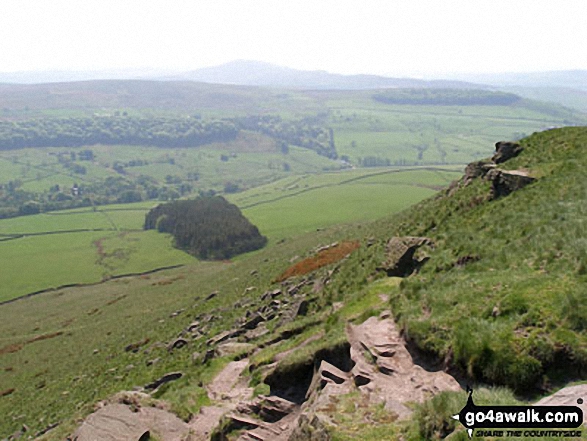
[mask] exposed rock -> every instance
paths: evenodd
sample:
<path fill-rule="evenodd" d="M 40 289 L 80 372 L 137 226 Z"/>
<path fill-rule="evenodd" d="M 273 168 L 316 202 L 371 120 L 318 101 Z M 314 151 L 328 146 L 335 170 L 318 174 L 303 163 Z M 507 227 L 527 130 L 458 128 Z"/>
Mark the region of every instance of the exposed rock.
<path fill-rule="evenodd" d="M 305 316 L 307 314 L 309 307 L 309 303 L 308 301 L 304 299 L 294 304 L 293 309 L 293 317 Z"/>
<path fill-rule="evenodd" d="M 495 169 L 486 174 L 486 179 L 490 181 L 492 186 L 491 189 L 491 199 L 496 199 L 500 197 L 506 196 L 513 192 L 522 188 L 535 181 L 535 179 L 524 172 L 516 170 L 510 171 Z"/>
<path fill-rule="evenodd" d="M 523 148 L 519 144 L 512 142 L 508 142 L 500 141 L 495 144 L 496 152 L 492 158 L 492 161 L 497 164 L 502 163 L 512 158 L 518 156 L 522 152 Z"/>
<path fill-rule="evenodd" d="M 243 337 L 245 341 L 249 342 L 249 341 L 257 339 L 263 336 L 268 334 L 270 332 L 267 328 L 265 324 L 266 323 L 262 323 L 259 325 L 254 329 L 248 331 L 244 333 Z"/>
<path fill-rule="evenodd" d="M 250 351 L 255 348 L 255 345 L 249 343 L 233 342 L 227 342 L 221 344 L 217 347 L 216 352 L 219 357 L 240 353 L 245 353 Z"/>
<path fill-rule="evenodd" d="M 89 416 L 76 431 L 71 438 L 77 441 L 88 441 L 103 440 L 114 441 L 147 440 L 146 434 L 156 433 L 160 439 L 169 440 L 178 440 L 187 434 L 189 429 L 186 423 L 171 413 L 158 408 L 148 407 L 142 407 L 134 412 L 127 406 L 123 404 L 107 404 Z"/>
<path fill-rule="evenodd" d="M 147 384 L 144 388 L 147 390 L 153 390 L 158 388 L 162 385 L 166 383 L 180 379 L 183 375 L 183 373 L 181 372 L 172 372 L 164 375 L 151 383 Z"/>
<path fill-rule="evenodd" d="M 485 160 L 470 163 L 466 166 L 464 175 L 463 180 L 466 185 L 474 179 L 479 178 L 483 178 L 491 169 L 495 168 L 495 164 Z"/>
<path fill-rule="evenodd" d="M 200 322 L 196 320 L 197 321 L 192 322 L 186 329 L 186 331 L 191 333 L 195 331 L 199 328 L 200 324 Z"/>
<path fill-rule="evenodd" d="M 243 329 L 247 330 L 251 330 L 257 327 L 260 323 L 265 321 L 265 319 L 261 314 L 257 313 L 253 313 L 247 322 L 245 322 L 242 326 Z"/>
<path fill-rule="evenodd" d="M 386 261 L 376 269 L 385 271 L 389 277 L 405 277 L 416 271 L 428 260 L 428 256 L 419 256 L 415 253 L 423 246 L 433 246 L 433 242 L 429 238 L 423 237 L 393 237 L 388 242 L 386 248 Z"/>
<path fill-rule="evenodd" d="M 573 386 L 569 386 L 562 389 L 551 395 L 546 397 L 535 403 L 535 405 L 542 406 L 577 406 L 581 408 L 583 412 L 583 424 L 587 424 L 587 400 L 585 399 L 587 396 L 587 384 L 580 384 Z M 580 403 L 576 400 L 581 399 Z"/>
<path fill-rule="evenodd" d="M 126 346 L 125 349 L 126 352 L 131 352 L 136 353 L 143 346 L 147 344 L 150 340 L 149 338 L 146 338 L 136 343 L 132 343 Z"/>
<path fill-rule="evenodd" d="M 188 344 L 188 340 L 184 338 L 177 338 L 168 345 L 167 348 L 168 351 L 171 351 L 182 348 Z"/>
<path fill-rule="evenodd" d="M 322 378 L 325 383 L 331 381 L 337 384 L 341 384 L 349 379 L 349 375 L 326 361 L 322 360 L 318 370 L 318 372 Z"/>
<path fill-rule="evenodd" d="M 295 403 L 276 396 L 262 396 L 258 405 L 259 410 L 258 411 L 260 417 L 266 422 L 273 423 L 280 420 L 295 411 L 298 407 Z"/>
<path fill-rule="evenodd" d="M 352 378 L 361 391 L 371 397 L 386 397 L 386 407 L 395 411 L 401 419 L 410 415 L 409 409 L 403 404 L 411 401 L 420 402 L 443 390 L 460 390 L 460 387 L 454 378 L 442 371 L 428 367 L 424 368 L 414 362 L 413 358 L 404 345 L 404 341 L 397 330 L 394 322 L 390 319 L 379 320 L 375 317 L 371 317 L 360 325 L 348 325 L 347 334 L 351 343 L 351 357 L 356 364 L 351 371 Z"/>
<path fill-rule="evenodd" d="M 207 346 L 214 346 L 234 336 L 234 331 L 232 330 L 228 330 L 230 331 L 223 331 L 207 341 Z"/>

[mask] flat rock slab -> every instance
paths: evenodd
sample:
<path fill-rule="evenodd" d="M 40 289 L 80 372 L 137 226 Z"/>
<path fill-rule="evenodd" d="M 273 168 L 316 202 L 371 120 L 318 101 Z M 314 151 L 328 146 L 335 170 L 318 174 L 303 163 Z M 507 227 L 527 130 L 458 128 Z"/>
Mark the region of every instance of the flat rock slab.
<path fill-rule="evenodd" d="M 411 355 L 405 347 L 404 342 L 391 318 L 380 320 L 374 316 L 359 325 L 349 325 L 346 330 L 351 346 L 351 357 L 356 364 L 350 372 L 356 384 L 362 392 L 366 393 L 372 397 L 386 402 L 386 407 L 395 410 L 401 418 L 409 415 L 409 409 L 403 405 L 408 402 L 422 402 L 441 391 L 448 390 L 457 391 L 461 389 L 457 381 L 450 375 L 442 371 L 429 371 L 414 362 Z"/>
<path fill-rule="evenodd" d="M 73 435 L 73 439 L 80 441 L 137 441 L 147 431 L 165 441 L 180 441 L 188 432 L 189 428 L 187 424 L 173 414 L 161 409 L 150 407 L 143 407 L 134 412 L 127 406 L 123 404 L 108 404 L 89 416 Z"/>
<path fill-rule="evenodd" d="M 566 387 L 549 396 L 546 397 L 535 403 L 535 405 L 554 406 L 576 406 L 582 409 L 583 413 L 583 424 L 587 426 L 587 383 L 578 385 Z M 576 401 L 580 399 L 584 401 L 580 404 Z"/>
<path fill-rule="evenodd" d="M 227 413 L 227 409 L 215 406 L 207 406 L 201 408 L 199 413 L 192 418 L 188 425 L 190 430 L 190 437 L 186 440 L 193 441 L 208 441 L 211 434 L 218 424 L 221 418 Z"/>
<path fill-rule="evenodd" d="M 247 387 L 247 385 L 242 383 L 241 372 L 248 366 L 249 360 L 244 358 L 243 360 L 230 362 L 224 368 L 206 388 L 210 399 L 223 402 L 223 404 L 232 408 L 235 407 L 239 400 L 242 401 L 250 397 L 252 389 Z"/>

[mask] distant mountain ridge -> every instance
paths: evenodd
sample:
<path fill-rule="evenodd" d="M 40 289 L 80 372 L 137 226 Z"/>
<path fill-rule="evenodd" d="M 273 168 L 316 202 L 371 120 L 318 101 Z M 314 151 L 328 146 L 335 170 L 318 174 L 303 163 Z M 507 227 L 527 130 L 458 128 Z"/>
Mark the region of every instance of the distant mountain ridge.
<path fill-rule="evenodd" d="M 395 78 L 366 74 L 352 75 L 334 74 L 322 70 L 308 71 L 289 68 L 262 62 L 246 60 L 237 60 L 217 66 L 204 68 L 174 76 L 163 78 L 169 80 L 186 80 L 210 83 L 268 87 L 282 87 L 302 89 L 360 90 L 388 88 L 480 88 L 480 85 L 457 80 L 424 80 L 409 78 Z"/>

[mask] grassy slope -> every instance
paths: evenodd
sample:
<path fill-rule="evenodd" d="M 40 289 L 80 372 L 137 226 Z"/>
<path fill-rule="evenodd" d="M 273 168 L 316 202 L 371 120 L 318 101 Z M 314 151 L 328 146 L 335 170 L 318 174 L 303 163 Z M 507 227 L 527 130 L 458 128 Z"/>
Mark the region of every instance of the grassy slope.
<path fill-rule="evenodd" d="M 584 175 L 587 131 L 584 127 L 538 133 L 521 142 L 526 150 L 518 157 L 504 164 L 504 168 L 524 168 L 540 179 L 534 184 L 498 201 L 482 202 L 489 189 L 486 182 L 478 181 L 449 197 L 444 196 L 418 205 L 402 214 L 397 220 L 401 234 L 430 236 L 436 242 L 436 249 L 420 274 L 405 281 L 394 294 L 393 309 L 408 336 L 421 348 L 449 359 L 472 378 L 510 386 L 523 393 L 538 387 L 547 387 L 562 374 L 567 377 L 577 375 L 587 366 L 587 354 L 584 330 L 587 326 L 587 280 L 586 227 L 584 221 L 587 211 L 587 186 Z M 458 258 L 475 255 L 479 260 L 463 266 L 454 266 Z M 499 313 L 497 317 L 491 316 L 495 306 Z"/>
<path fill-rule="evenodd" d="M 585 213 L 584 146 L 587 141 L 587 128 L 573 128 L 537 134 L 523 141 L 526 150 L 504 167 L 524 167 L 540 178 L 535 184 L 498 201 L 482 202 L 488 188 L 485 182 L 477 182 L 453 195 L 431 198 L 400 214 L 373 224 L 332 228 L 288 240 L 229 264 L 199 264 L 150 276 L 112 281 L 103 285 L 59 291 L 0 306 L 0 336 L 0 392 L 14 388 L 13 392 L 0 398 L 0 434 L 9 434 L 25 422 L 34 432 L 57 420 L 63 424 L 48 437 L 61 440 L 75 424 L 72 415 L 82 416 L 90 411 L 92 403 L 116 391 L 147 383 L 167 371 L 182 370 L 186 377 L 161 393 L 184 418 L 202 403 L 201 381 L 208 381 L 224 360 L 203 365 L 190 362 L 191 351 L 206 351 L 206 338 L 192 342 L 188 349 L 169 354 L 153 343 L 173 339 L 197 314 L 213 312 L 217 318 L 208 333 L 210 337 L 232 326 L 244 309 L 231 307 L 238 300 L 258 305 L 260 292 L 276 286 L 271 282 L 289 266 L 290 257 L 307 255 L 318 245 L 346 238 L 363 238 L 363 246 L 347 258 L 314 302 L 309 317 L 280 328 L 270 321 L 271 338 L 285 329 L 300 328 L 299 340 L 286 340 L 255 355 L 257 364 L 269 363 L 274 355 L 312 335 L 323 333 L 325 337 L 286 358 L 282 363 L 302 363 L 318 349 L 340 341 L 346 320 L 361 320 L 386 306 L 379 303 L 379 292 L 392 294 L 392 309 L 409 336 L 422 348 L 442 355 L 453 352 L 453 363 L 477 378 L 511 385 L 523 391 L 540 384 L 531 367 L 537 366 L 554 381 L 554 361 L 563 360 L 567 368 L 584 366 L 584 340 L 585 244 Z M 386 239 L 396 234 L 429 235 L 438 244 L 421 272 L 399 284 L 374 271 L 383 258 Z M 340 439 L 356 438 L 372 430 L 346 418 L 345 405 L 342 401 Z M 148 351 L 124 352 L 124 346 L 149 337 Z M 470 254 L 482 259 L 458 269 L 452 265 L 458 258 Z M 426 407 L 415 419 L 420 435 L 428 423 Z M 344 308 L 333 314 L 329 305 L 343 300 Z M 220 293 L 208 303 L 201 300 L 213 289 Z M 41 341 L 31 339 L 60 331 L 64 333 Z M 253 368 L 251 383 L 259 385 L 260 377 Z M 495 303 L 501 310 L 497 319 L 490 315 Z M 147 367 L 145 361 L 159 357 L 161 362 Z M 365 238 L 376 238 L 374 245 L 367 247 Z M 186 308 L 178 317 L 170 318 L 172 312 Z M 257 288 L 246 294 L 248 285 Z M 513 400 L 507 393 L 503 401 Z M 463 400 L 455 398 L 453 407 Z"/>

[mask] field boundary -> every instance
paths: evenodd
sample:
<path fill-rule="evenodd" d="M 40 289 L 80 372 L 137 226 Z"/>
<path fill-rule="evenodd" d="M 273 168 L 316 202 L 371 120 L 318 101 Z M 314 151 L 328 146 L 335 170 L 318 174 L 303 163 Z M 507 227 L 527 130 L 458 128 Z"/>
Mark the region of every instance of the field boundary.
<path fill-rule="evenodd" d="M 279 196 L 275 198 L 261 201 L 240 207 L 242 210 L 252 208 L 261 205 L 278 201 L 280 200 L 297 196 L 301 194 L 321 189 L 326 188 L 344 185 L 349 183 L 371 178 L 375 176 L 413 171 L 418 171 L 423 170 L 437 172 L 441 171 L 452 172 L 453 170 L 440 167 L 421 166 L 417 167 L 411 167 L 403 169 L 397 169 L 387 170 L 350 178 L 336 183 L 323 184 L 308 188 L 303 189 L 294 193 Z M 406 183 L 405 185 L 412 186 L 417 186 L 425 188 L 432 188 L 428 186 L 410 184 Z"/>
<path fill-rule="evenodd" d="M 142 272 L 121 274 L 119 275 L 110 276 L 98 282 L 88 283 L 74 283 L 62 285 L 57 287 L 47 288 L 17 297 L 9 300 L 1 301 L 0 306 L 29 298 L 35 296 L 46 293 L 58 291 L 63 289 L 96 286 L 108 282 L 112 280 L 145 275 L 156 273 L 162 271 L 180 268 L 185 266 L 185 264 L 176 264 L 178 265 L 165 266 Z"/>

